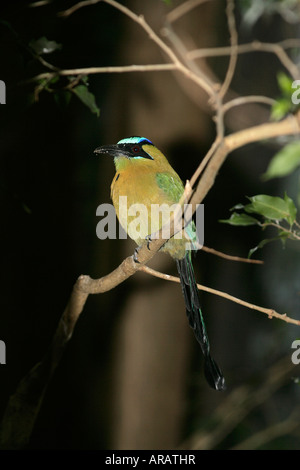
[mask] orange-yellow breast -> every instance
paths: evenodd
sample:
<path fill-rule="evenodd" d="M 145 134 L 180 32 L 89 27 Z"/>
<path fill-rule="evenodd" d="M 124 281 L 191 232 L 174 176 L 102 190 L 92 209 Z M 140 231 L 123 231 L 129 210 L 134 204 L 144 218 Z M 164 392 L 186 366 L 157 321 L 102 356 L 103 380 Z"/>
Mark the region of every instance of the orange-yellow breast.
<path fill-rule="evenodd" d="M 158 182 L 157 175 L 162 174 L 168 174 L 170 181 L 174 181 L 175 187 L 181 184 L 179 176 L 171 166 L 165 157 L 158 149 L 151 147 L 151 154 L 155 160 L 147 159 L 133 159 L 122 157 L 115 158 L 116 173 L 111 186 L 111 195 L 116 212 L 120 223 L 129 236 L 139 245 L 143 242 L 148 235 L 152 235 L 158 232 L 166 223 L 179 200 L 174 199 L 174 193 L 159 186 Z M 182 258 L 185 254 L 187 248 L 186 242 L 191 240 L 179 232 L 164 245 L 160 250 L 167 252 L 175 258 Z M 147 146 L 144 147 L 147 152 Z"/>

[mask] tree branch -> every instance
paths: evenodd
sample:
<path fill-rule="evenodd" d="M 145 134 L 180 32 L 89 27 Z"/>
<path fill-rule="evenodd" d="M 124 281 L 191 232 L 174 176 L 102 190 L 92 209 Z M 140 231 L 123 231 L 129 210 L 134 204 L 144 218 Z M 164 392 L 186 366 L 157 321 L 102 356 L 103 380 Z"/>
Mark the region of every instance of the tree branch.
<path fill-rule="evenodd" d="M 209 151 L 210 158 L 204 170 L 195 192 L 192 197 L 190 203 L 193 204 L 193 211 L 197 210 L 195 205 L 201 203 L 213 185 L 217 174 L 220 168 L 224 162 L 228 154 L 234 150 L 248 144 L 259 141 L 277 137 L 284 135 L 299 135 L 300 131 L 300 111 L 295 115 L 290 115 L 281 121 L 280 122 L 268 123 L 252 127 L 226 136 L 219 144 L 215 146 L 215 150 L 213 154 Z M 201 163 L 198 168 L 190 180 L 190 183 L 193 188 Z"/>
<path fill-rule="evenodd" d="M 198 289 L 215 295 L 219 296 L 243 306 L 247 307 L 247 308 L 261 312 L 265 314 L 270 318 L 276 318 L 286 322 L 300 326 L 300 321 L 289 317 L 285 314 L 280 314 L 273 309 L 265 308 L 245 301 L 224 292 L 204 286 L 200 284 L 197 284 Z M 140 271 L 142 271 L 146 273 L 165 280 L 180 283 L 180 279 L 178 277 L 162 273 L 159 272 L 147 266 L 144 265 L 140 267 Z"/>
<path fill-rule="evenodd" d="M 190 12 L 190 11 L 198 6 L 212 0 L 187 0 L 173 9 L 171 12 L 166 15 L 166 18 L 169 23 L 176 21 L 184 15 Z"/>
<path fill-rule="evenodd" d="M 28 80 L 26 83 L 30 83 L 46 79 L 49 80 L 57 76 L 89 75 L 93 74 L 112 73 L 122 73 L 143 72 L 170 71 L 178 69 L 174 64 L 170 63 L 171 64 L 153 64 L 139 65 L 117 66 L 95 67 L 88 67 L 72 69 L 68 69 L 58 70 L 54 72 L 43 72 Z"/>
<path fill-rule="evenodd" d="M 147 23 L 142 15 L 138 15 L 136 14 L 128 8 L 114 0 L 99 0 L 112 6 L 116 9 L 120 11 L 131 19 L 136 23 L 147 33 L 149 37 L 161 50 L 167 56 L 174 67 L 174 69 L 179 71 L 188 78 L 194 82 L 204 90 L 213 101 L 216 97 L 216 92 L 214 86 L 206 76 L 197 74 L 191 70 L 180 61 L 174 52 L 154 31 Z M 61 13 L 61 16 L 67 16 L 83 6 L 86 6 L 90 2 L 80 2 L 67 10 Z M 94 2 L 98 4 L 97 0 Z"/>
<path fill-rule="evenodd" d="M 244 258 L 237 256 L 229 255 L 211 248 L 204 246 L 203 245 L 202 250 L 208 253 L 213 254 L 217 256 L 221 257 L 228 260 L 242 262 L 252 264 L 263 264 L 263 261 L 256 259 L 248 258 Z"/>
<path fill-rule="evenodd" d="M 225 95 L 229 87 L 233 77 L 237 61 L 238 53 L 238 37 L 235 23 L 234 12 L 234 0 L 227 0 L 227 5 L 226 10 L 228 26 L 230 34 L 230 41 L 231 45 L 230 48 L 231 50 L 229 63 L 226 75 L 220 90 L 219 93 L 219 98 L 222 99 Z"/>
<path fill-rule="evenodd" d="M 240 54 L 253 52 L 257 51 L 262 52 L 272 53 L 276 55 L 281 63 L 289 72 L 294 79 L 299 78 L 299 69 L 289 57 L 285 50 L 294 47 L 300 47 L 300 39 L 287 39 L 278 43 L 264 43 L 256 40 L 250 43 L 242 44 L 237 46 L 237 53 Z M 193 59 L 207 57 L 229 55 L 231 54 L 231 47 L 219 47 L 215 48 L 203 48 L 188 52 L 188 58 Z"/>

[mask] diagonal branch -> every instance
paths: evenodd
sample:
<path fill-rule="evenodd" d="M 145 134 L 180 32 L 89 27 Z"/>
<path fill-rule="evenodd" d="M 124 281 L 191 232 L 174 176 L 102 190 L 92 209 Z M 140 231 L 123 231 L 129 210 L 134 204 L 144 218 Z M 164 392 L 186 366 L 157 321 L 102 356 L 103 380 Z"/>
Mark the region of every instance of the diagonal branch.
<path fill-rule="evenodd" d="M 101 1 L 110 5 L 127 16 L 136 23 L 147 33 L 149 37 L 161 50 L 168 58 L 173 65 L 175 69 L 179 71 L 188 78 L 194 82 L 199 86 L 207 93 L 209 97 L 215 99 L 216 97 L 216 92 L 213 84 L 209 81 L 207 77 L 195 73 L 182 63 L 174 52 L 155 32 L 144 19 L 143 15 L 138 15 L 128 8 L 114 0 L 96 0 L 92 3 L 97 3 Z M 74 12 L 77 9 L 90 4 L 89 0 L 88 2 L 82 2 L 59 14 L 62 16 L 67 16 Z"/>
<path fill-rule="evenodd" d="M 198 289 L 221 297 L 253 310 L 258 311 L 267 315 L 269 319 L 276 318 L 286 322 L 300 326 L 300 320 L 298 320 L 288 317 L 287 314 L 281 314 L 277 312 L 273 309 L 262 307 L 248 302 L 226 293 L 200 284 L 197 284 Z M 146 273 L 162 279 L 174 282 L 180 283 L 180 279 L 178 277 L 162 273 L 155 270 L 147 266 L 144 265 L 140 267 L 140 271 L 142 271 Z"/>
<path fill-rule="evenodd" d="M 194 205 L 198 203 L 201 203 L 213 185 L 217 174 L 229 153 L 245 145 L 263 140 L 285 135 L 299 135 L 300 131 L 300 111 L 295 115 L 290 115 L 281 121 L 272 123 L 267 123 L 249 128 L 229 135 L 224 138 L 217 148 L 215 152 L 211 157 L 203 173 L 200 181 L 191 199 L 190 203 Z M 194 184 L 194 175 L 190 181 Z M 197 210 L 195 206 L 193 210 Z"/>
<path fill-rule="evenodd" d="M 202 250 L 208 253 L 213 254 L 220 257 L 228 260 L 242 262 L 252 264 L 263 264 L 264 262 L 260 260 L 256 259 L 248 258 L 243 258 L 238 256 L 230 255 L 224 253 L 209 247 L 203 245 Z"/>
<path fill-rule="evenodd" d="M 175 22 L 176 21 L 184 15 L 190 12 L 190 11 L 198 6 L 212 0 L 188 0 L 175 7 L 171 12 L 166 15 L 166 18 L 169 23 Z"/>

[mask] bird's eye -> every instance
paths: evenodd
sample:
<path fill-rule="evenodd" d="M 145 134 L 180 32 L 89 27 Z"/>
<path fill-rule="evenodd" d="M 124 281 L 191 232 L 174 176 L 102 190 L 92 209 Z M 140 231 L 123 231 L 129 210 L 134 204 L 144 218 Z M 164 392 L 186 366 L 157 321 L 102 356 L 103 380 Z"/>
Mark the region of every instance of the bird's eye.
<path fill-rule="evenodd" d="M 135 153 L 135 154 L 140 152 L 140 147 L 137 145 L 133 146 L 132 149 L 133 153 Z"/>

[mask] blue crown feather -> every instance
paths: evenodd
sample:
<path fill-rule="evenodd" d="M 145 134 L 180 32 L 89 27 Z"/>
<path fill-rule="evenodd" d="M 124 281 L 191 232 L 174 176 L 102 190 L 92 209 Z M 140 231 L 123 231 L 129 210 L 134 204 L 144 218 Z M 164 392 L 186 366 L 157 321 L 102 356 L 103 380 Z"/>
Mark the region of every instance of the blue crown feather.
<path fill-rule="evenodd" d="M 153 145 L 153 143 L 148 139 L 144 137 L 138 136 L 133 136 L 131 137 L 125 138 L 119 141 L 117 144 L 140 144 L 142 141 L 143 143 L 145 142 L 151 145 Z"/>

